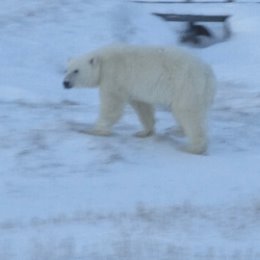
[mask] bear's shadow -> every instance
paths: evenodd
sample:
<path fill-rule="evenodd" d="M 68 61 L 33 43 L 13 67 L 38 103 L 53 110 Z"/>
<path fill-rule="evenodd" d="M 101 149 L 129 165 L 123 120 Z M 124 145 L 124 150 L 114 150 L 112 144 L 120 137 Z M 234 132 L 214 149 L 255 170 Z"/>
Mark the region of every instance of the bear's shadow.
<path fill-rule="evenodd" d="M 161 132 L 158 132 L 148 138 L 151 141 L 155 143 L 153 144 L 157 144 L 159 143 L 165 145 L 171 145 L 174 149 L 178 150 L 182 150 L 184 143 L 184 141 L 185 137 L 177 133 L 175 128 L 168 128 Z M 70 131 L 85 135 L 96 136 L 91 131 L 93 128 L 93 124 L 83 123 L 75 121 L 68 121 L 67 123 L 66 121 L 67 129 Z M 116 131 L 115 131 L 109 136 L 103 136 L 104 138 L 120 136 L 122 135 Z M 139 138 L 134 136 L 134 132 L 128 137 L 132 137 L 136 140 L 143 140 L 148 139 L 146 138 Z M 116 130 L 120 131 L 120 127 Z M 126 133 L 121 133 L 124 134 Z"/>
<path fill-rule="evenodd" d="M 116 132 L 112 132 L 112 134 L 110 135 L 97 135 L 93 133 L 93 129 L 94 125 L 93 124 L 83 123 L 75 121 L 67 121 L 66 123 L 66 127 L 68 130 L 73 132 L 82 134 L 87 135 L 99 137 L 110 137 L 117 136 Z"/>

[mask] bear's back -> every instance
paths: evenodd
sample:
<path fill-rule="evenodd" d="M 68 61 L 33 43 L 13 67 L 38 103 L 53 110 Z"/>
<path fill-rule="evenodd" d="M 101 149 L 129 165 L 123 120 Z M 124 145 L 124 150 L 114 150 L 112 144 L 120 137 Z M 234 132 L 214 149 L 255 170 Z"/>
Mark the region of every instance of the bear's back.
<path fill-rule="evenodd" d="M 177 47 L 146 46 L 131 45 L 123 44 L 116 45 L 111 45 L 107 47 L 100 49 L 99 53 L 105 62 L 118 64 L 122 68 L 124 68 L 124 65 L 128 67 L 134 66 L 138 69 L 139 68 L 143 71 L 145 68 L 149 70 L 152 67 L 156 67 L 158 72 L 162 69 L 171 70 L 177 71 L 179 67 L 181 71 L 185 67 L 195 67 L 192 69 L 200 69 L 200 66 L 204 71 L 205 64 L 200 59 L 181 49 Z"/>

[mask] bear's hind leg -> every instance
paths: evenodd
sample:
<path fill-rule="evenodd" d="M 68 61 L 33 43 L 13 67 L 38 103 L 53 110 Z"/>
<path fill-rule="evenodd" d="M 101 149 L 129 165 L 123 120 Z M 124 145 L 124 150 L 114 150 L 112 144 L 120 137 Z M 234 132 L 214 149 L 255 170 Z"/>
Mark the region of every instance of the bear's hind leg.
<path fill-rule="evenodd" d="M 147 103 L 139 101 L 133 100 L 130 103 L 132 107 L 133 107 L 137 114 L 139 119 L 141 122 L 144 128 L 145 129 L 141 131 L 136 133 L 135 136 L 143 138 L 143 137 L 147 137 L 153 134 L 154 132 L 154 122 L 155 124 L 154 115 L 154 110 L 153 106 Z"/>
<path fill-rule="evenodd" d="M 188 109 L 184 109 L 182 110 L 174 111 L 174 114 L 183 129 L 185 134 L 187 137 L 189 142 L 188 146 L 184 148 L 185 151 L 196 154 L 202 154 L 206 152 L 207 150 L 207 136 L 205 126 L 205 116 L 201 112 Z"/>

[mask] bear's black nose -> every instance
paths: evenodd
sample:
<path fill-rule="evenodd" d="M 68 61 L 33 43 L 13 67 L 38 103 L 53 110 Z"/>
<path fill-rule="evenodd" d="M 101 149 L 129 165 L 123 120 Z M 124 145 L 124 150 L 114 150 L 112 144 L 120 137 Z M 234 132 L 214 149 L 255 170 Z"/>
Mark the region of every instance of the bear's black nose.
<path fill-rule="evenodd" d="M 69 81 L 64 81 L 63 84 L 64 88 L 68 89 L 71 88 L 72 88 L 72 86 Z"/>

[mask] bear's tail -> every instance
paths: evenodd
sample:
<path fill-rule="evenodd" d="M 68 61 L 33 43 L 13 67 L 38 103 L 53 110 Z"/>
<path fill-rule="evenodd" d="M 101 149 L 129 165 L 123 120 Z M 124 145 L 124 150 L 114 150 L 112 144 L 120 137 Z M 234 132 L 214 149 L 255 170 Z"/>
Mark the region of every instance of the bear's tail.
<path fill-rule="evenodd" d="M 216 79 L 214 74 L 211 68 L 209 67 L 208 67 L 205 73 L 206 73 L 206 83 L 205 81 L 206 90 L 207 104 L 206 104 L 208 108 L 212 105 L 216 94 Z"/>

